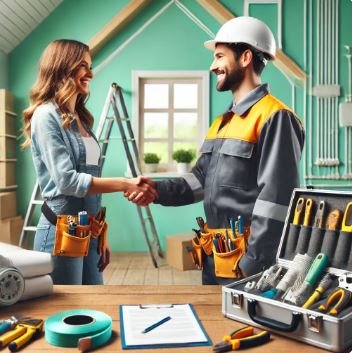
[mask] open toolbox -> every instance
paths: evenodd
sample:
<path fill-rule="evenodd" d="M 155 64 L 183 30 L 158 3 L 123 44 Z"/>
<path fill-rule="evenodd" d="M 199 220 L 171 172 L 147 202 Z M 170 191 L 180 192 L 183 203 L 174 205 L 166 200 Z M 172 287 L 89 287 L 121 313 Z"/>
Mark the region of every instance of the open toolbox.
<path fill-rule="evenodd" d="M 352 345 L 352 193 L 322 190 L 295 189 L 292 195 L 275 263 L 272 267 L 262 272 L 222 287 L 222 313 L 228 318 L 265 329 L 331 351 L 341 352 Z"/>

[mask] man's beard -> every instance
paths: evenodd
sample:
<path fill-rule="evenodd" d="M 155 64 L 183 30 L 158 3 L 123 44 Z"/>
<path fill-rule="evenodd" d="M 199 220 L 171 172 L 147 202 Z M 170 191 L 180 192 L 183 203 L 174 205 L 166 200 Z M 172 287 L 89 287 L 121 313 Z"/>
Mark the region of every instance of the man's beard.
<path fill-rule="evenodd" d="M 234 69 L 228 74 L 225 73 L 225 77 L 222 81 L 218 82 L 216 87 L 218 91 L 226 91 L 231 90 L 232 92 L 236 90 L 241 84 L 244 78 L 244 72 L 245 72 L 243 68 L 238 68 Z"/>

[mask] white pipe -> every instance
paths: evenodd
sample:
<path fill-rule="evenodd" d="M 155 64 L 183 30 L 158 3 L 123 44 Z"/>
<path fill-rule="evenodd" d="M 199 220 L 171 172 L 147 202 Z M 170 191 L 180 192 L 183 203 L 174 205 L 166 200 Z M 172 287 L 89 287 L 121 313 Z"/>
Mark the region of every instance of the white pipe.
<path fill-rule="evenodd" d="M 328 22 L 327 35 L 328 38 L 327 43 L 327 63 L 326 67 L 327 71 L 327 84 L 331 85 L 331 59 L 332 55 L 331 44 L 331 27 L 332 23 L 331 16 L 329 16 L 330 8 L 331 4 L 331 0 L 328 0 L 326 6 L 327 24 Z M 328 139 L 327 150 L 327 163 L 329 167 L 329 174 L 331 170 L 330 166 L 332 165 L 331 142 L 332 140 L 332 125 L 331 102 L 331 96 L 327 98 L 327 135 Z"/>
<path fill-rule="evenodd" d="M 349 134 L 348 147 L 347 146 L 348 153 L 347 157 L 349 169 L 349 178 L 351 178 L 352 176 L 352 168 L 351 153 L 352 135 L 352 129 L 349 125 L 348 130 Z"/>
<path fill-rule="evenodd" d="M 327 99 L 325 96 L 323 99 L 323 109 L 322 116 L 323 120 L 322 129 L 322 133 L 320 137 L 322 141 L 324 147 L 323 154 L 323 162 L 326 166 L 327 156 L 327 141 L 323 138 L 326 136 L 328 137 L 327 122 L 328 122 L 327 115 Z M 323 64 L 322 68 L 323 84 L 326 85 L 327 83 L 327 67 L 328 69 L 327 60 L 328 55 L 327 50 L 327 43 L 323 40 L 322 50 Z M 323 18 L 322 24 L 327 24 L 326 7 L 326 0 L 322 0 L 322 20 Z M 321 37 L 324 38 L 325 29 L 322 25 Z M 327 171 L 324 167 L 324 177 Z M 324 141 L 325 140 L 325 144 Z"/>
<path fill-rule="evenodd" d="M 334 65 L 335 73 L 335 81 L 337 85 L 339 81 L 339 54 L 338 56 L 339 50 L 339 40 L 338 36 L 339 20 L 339 13 L 338 9 L 339 5 L 339 0 L 335 0 L 335 25 L 335 50 L 334 48 L 335 56 L 335 61 Z M 339 111 L 339 100 L 337 96 L 335 99 L 335 107 L 336 107 L 335 111 L 336 117 L 335 121 L 336 127 L 335 131 L 336 137 L 335 142 L 336 160 L 339 161 L 338 157 L 339 139 L 339 125 L 338 121 Z M 338 166 L 337 169 L 337 174 L 340 175 Z"/>
<path fill-rule="evenodd" d="M 307 37 L 306 39 L 307 33 L 307 4 L 306 0 L 304 0 L 304 13 L 303 17 L 304 25 L 304 43 L 303 47 L 304 53 L 303 52 L 304 59 L 303 57 L 304 63 L 304 69 L 307 73 Z M 306 128 L 307 124 L 307 76 L 304 82 L 303 93 L 303 124 Z M 303 155 L 303 177 L 304 175 L 303 182 L 303 186 L 306 186 L 305 178 L 307 174 L 307 161 L 308 149 L 305 143 L 305 147 Z"/>
<path fill-rule="evenodd" d="M 309 149 L 308 162 L 309 166 L 308 173 L 309 176 L 313 175 L 313 131 L 312 133 L 313 125 L 313 98 L 312 94 L 313 80 L 313 41 L 313 17 L 312 13 L 313 9 L 312 1 L 310 0 L 309 3 L 309 60 L 309 73 L 308 77 L 309 83 L 309 108 L 308 117 L 309 127 L 308 125 L 309 131 L 309 142 L 310 146 Z"/>

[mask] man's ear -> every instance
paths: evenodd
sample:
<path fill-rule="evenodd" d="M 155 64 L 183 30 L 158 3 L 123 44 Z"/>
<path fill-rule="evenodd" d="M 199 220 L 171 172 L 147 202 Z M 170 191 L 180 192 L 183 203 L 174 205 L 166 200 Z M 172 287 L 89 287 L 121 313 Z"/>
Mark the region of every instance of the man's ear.
<path fill-rule="evenodd" d="M 241 60 L 240 61 L 243 68 L 247 67 L 252 61 L 253 59 L 253 54 L 251 50 L 250 49 L 246 49 L 242 54 L 241 56 Z"/>

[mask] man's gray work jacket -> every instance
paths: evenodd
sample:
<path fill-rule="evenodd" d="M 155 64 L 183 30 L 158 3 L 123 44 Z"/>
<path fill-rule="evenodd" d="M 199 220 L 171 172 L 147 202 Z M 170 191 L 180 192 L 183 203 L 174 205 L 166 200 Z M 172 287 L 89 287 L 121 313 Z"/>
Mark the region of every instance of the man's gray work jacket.
<path fill-rule="evenodd" d="M 250 275 L 258 272 L 274 263 L 291 195 L 294 188 L 299 186 L 299 163 L 304 142 L 304 131 L 300 121 L 290 109 L 269 93 L 267 85 L 261 85 L 252 91 L 228 112 L 216 119 L 210 128 L 200 151 L 201 155 L 191 173 L 179 178 L 160 181 L 156 183 L 159 196 L 156 202 L 168 206 L 176 206 L 190 204 L 204 199 L 205 215 L 209 228 L 229 228 L 228 218 L 241 215 L 246 223 L 251 225 L 251 232 L 247 252 L 242 258 L 239 265 L 242 271 Z"/>

